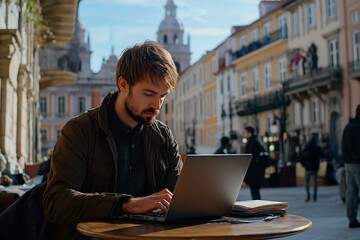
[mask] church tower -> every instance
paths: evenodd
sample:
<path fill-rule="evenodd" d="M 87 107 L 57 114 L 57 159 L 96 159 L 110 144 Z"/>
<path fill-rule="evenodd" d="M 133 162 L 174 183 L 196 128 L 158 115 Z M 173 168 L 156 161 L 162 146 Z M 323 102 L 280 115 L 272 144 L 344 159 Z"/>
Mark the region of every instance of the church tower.
<path fill-rule="evenodd" d="M 187 68 L 190 64 L 190 41 L 188 38 L 188 43 L 184 45 L 183 38 L 184 30 L 176 18 L 176 10 L 177 6 L 175 5 L 173 0 L 167 0 L 165 7 L 165 17 L 160 24 L 157 34 L 157 42 L 163 45 L 172 55 L 178 71 L 180 73 Z"/>

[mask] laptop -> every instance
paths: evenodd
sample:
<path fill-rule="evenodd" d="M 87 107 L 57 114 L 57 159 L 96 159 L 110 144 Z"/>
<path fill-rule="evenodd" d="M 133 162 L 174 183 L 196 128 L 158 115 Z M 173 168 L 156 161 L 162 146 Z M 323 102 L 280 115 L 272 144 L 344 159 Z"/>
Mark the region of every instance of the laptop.
<path fill-rule="evenodd" d="M 216 217 L 226 215 L 230 213 L 239 193 L 252 156 L 251 154 L 195 154 L 193 155 L 187 155 L 180 175 L 174 190 L 172 200 L 167 213 L 161 212 L 153 212 L 145 214 L 123 214 L 122 217 L 164 222 L 185 219 Z"/>

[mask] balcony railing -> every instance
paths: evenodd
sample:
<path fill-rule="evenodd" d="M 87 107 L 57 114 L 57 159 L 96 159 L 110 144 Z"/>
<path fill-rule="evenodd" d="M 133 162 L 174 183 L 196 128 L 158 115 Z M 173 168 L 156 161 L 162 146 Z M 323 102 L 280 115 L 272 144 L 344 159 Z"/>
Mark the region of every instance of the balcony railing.
<path fill-rule="evenodd" d="M 243 101 L 240 101 L 236 103 L 236 108 L 238 116 L 242 116 L 251 115 L 262 112 L 280 108 L 281 107 L 288 106 L 290 103 L 290 99 L 284 95 L 285 94 L 281 91 L 277 91 L 275 92 L 260 96 L 256 96 L 251 99 Z"/>
<path fill-rule="evenodd" d="M 243 47 L 239 50 L 232 54 L 232 59 L 233 61 L 244 56 L 253 52 L 259 49 L 277 41 L 281 39 L 288 39 L 287 28 L 285 27 L 274 32 L 269 35 L 264 37 L 260 40 L 252 42 L 248 45 Z"/>
<path fill-rule="evenodd" d="M 359 60 L 351 62 L 349 68 L 349 74 L 351 78 L 358 80 L 360 80 L 360 58 Z"/>
<path fill-rule="evenodd" d="M 330 89 L 336 89 L 342 82 L 342 72 L 340 66 L 329 66 L 331 67 L 323 68 L 319 69 L 313 72 L 303 76 L 294 77 L 290 79 L 287 79 L 284 83 L 284 87 L 287 95 L 290 94 L 297 93 L 303 91 L 307 91 L 315 88 L 321 91 L 327 91 Z"/>

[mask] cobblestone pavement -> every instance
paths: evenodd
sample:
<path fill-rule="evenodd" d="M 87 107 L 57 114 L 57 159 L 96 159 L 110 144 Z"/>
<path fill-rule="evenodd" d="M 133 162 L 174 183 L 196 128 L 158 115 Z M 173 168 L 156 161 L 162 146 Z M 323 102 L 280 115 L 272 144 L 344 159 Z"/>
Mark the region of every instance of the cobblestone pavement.
<path fill-rule="evenodd" d="M 348 220 L 346 214 L 346 207 L 339 196 L 339 190 L 338 186 L 320 186 L 318 189 L 318 197 L 317 202 L 305 202 L 305 187 L 269 188 L 262 188 L 261 193 L 262 199 L 267 200 L 282 201 L 286 201 L 290 204 L 287 212 L 305 217 L 311 220 L 313 224 L 312 228 L 302 233 L 287 237 L 281 238 L 287 240 L 296 240 L 300 239 L 313 240 L 360 240 L 360 228 L 350 229 L 348 227 Z M 250 191 L 245 185 L 241 190 L 237 200 L 247 200 L 251 199 Z M 360 220 L 360 212 L 358 212 L 358 220 Z"/>

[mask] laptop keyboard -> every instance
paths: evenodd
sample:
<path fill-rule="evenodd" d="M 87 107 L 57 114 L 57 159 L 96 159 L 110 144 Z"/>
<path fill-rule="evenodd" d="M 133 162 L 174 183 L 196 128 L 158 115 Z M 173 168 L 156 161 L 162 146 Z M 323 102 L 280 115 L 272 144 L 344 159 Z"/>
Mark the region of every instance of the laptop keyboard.
<path fill-rule="evenodd" d="M 147 216 L 154 217 L 158 217 L 162 218 L 160 217 L 165 217 L 166 213 L 161 211 L 153 211 L 155 212 L 151 212 L 144 214 Z"/>

